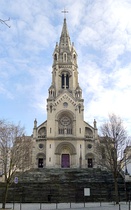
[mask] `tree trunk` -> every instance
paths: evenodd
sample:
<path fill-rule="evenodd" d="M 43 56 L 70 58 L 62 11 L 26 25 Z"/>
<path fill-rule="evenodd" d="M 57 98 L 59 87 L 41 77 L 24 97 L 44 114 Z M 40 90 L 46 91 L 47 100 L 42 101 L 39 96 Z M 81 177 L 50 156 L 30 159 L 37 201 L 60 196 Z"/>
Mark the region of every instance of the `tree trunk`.
<path fill-rule="evenodd" d="M 114 183 L 115 191 L 115 200 L 116 204 L 119 204 L 119 199 L 118 186 L 117 177 L 115 175 L 114 179 Z"/>
<path fill-rule="evenodd" d="M 3 209 L 5 209 L 7 198 L 9 185 L 8 183 L 5 183 L 5 189 L 3 197 L 2 208 Z"/>

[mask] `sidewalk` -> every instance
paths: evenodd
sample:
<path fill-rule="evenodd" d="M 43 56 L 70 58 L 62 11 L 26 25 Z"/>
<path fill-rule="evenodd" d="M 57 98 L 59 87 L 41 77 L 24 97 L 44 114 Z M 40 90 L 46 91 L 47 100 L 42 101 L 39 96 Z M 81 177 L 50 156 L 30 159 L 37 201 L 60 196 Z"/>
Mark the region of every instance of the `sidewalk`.
<path fill-rule="evenodd" d="M 129 203 L 127 203 L 121 202 L 120 205 L 115 205 L 112 203 L 102 203 L 100 207 L 100 203 L 70 203 L 72 204 L 68 203 L 50 204 L 44 204 L 36 203 L 30 204 L 24 203 L 20 204 L 16 203 L 13 207 L 13 204 L 8 204 L 7 203 L 6 208 L 11 208 L 12 210 L 14 206 L 14 210 L 56 210 L 54 209 L 61 210 L 129 210 Z M 0 206 L 1 208 L 1 204 Z"/>

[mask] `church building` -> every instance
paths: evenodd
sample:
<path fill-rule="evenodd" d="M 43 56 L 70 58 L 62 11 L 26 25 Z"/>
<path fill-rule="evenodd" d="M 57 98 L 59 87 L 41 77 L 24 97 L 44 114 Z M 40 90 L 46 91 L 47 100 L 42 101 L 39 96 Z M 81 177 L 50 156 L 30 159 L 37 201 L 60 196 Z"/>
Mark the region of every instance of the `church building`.
<path fill-rule="evenodd" d="M 93 122 L 93 127 L 84 121 L 84 100 L 82 97 L 82 90 L 79 84 L 78 80 L 78 76 L 77 53 L 73 43 L 71 43 L 70 37 L 68 32 L 66 18 L 64 18 L 62 30 L 60 37 L 59 43 L 56 44 L 53 54 L 52 77 L 52 81 L 51 85 L 48 90 L 47 107 L 47 120 L 40 125 L 37 125 L 37 120 L 34 121 L 33 135 L 32 164 L 32 168 L 93 168 L 97 167 L 97 162 L 95 154 L 96 146 L 95 146 L 98 139 L 97 129 L 96 125 L 96 121 Z"/>

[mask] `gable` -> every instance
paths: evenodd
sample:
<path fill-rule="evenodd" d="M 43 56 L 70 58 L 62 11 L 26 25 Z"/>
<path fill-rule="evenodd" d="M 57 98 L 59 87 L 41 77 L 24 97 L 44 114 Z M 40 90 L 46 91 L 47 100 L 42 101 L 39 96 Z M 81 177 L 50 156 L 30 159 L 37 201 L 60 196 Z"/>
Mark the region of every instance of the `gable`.
<path fill-rule="evenodd" d="M 78 105 L 77 104 L 75 100 L 67 93 L 65 93 L 61 96 L 59 96 L 55 102 L 55 106 L 56 106 L 63 102 L 64 103 L 65 102 L 72 104 L 74 107 Z M 63 104 L 63 105 L 64 105 L 65 104 Z M 66 104 L 65 105 L 66 107 Z"/>
<path fill-rule="evenodd" d="M 41 129 L 42 127 L 46 127 L 47 125 L 47 120 L 45 121 L 37 127 L 37 130 Z"/>

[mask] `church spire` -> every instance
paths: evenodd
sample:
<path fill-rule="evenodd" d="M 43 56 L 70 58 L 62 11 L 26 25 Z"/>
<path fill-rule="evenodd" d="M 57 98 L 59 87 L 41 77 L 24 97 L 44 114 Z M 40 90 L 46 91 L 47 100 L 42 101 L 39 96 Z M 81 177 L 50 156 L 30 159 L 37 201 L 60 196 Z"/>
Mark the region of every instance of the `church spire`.
<path fill-rule="evenodd" d="M 64 21 L 62 30 L 60 39 L 60 43 L 59 43 L 62 48 L 67 48 L 68 46 L 70 50 L 71 48 L 71 43 L 68 31 L 67 27 L 66 18 L 64 18 Z"/>

